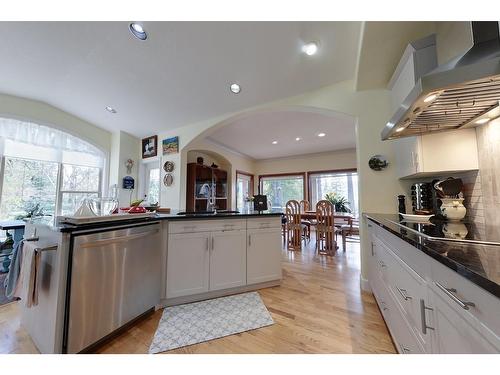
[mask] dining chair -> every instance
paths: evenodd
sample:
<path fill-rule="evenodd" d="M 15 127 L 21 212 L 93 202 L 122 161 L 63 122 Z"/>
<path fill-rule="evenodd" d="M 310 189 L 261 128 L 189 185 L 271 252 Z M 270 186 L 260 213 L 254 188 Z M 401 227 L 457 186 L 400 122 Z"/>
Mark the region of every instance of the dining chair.
<path fill-rule="evenodd" d="M 343 250 L 345 253 L 346 249 L 346 243 L 348 239 L 352 240 L 349 242 L 355 242 L 359 243 L 359 237 L 353 237 L 355 236 L 359 236 L 359 219 L 355 218 L 354 218 L 350 220 L 349 224 L 345 225 L 342 225 L 342 231 L 341 229 L 342 239 Z"/>
<path fill-rule="evenodd" d="M 307 229 L 306 234 L 306 235 L 309 241 L 311 237 L 311 226 L 315 224 L 313 220 L 307 219 L 301 219 L 301 223 L 305 225 Z M 309 210 L 310 208 L 310 204 L 308 200 L 302 200 L 298 203 L 300 203 L 300 211 L 302 214 Z"/>
<path fill-rule="evenodd" d="M 328 255 L 333 255 L 336 251 L 338 247 L 335 238 L 337 230 L 335 226 L 334 215 L 335 211 L 332 203 L 326 200 L 320 200 L 316 205 L 316 248 L 319 254 Z"/>
<path fill-rule="evenodd" d="M 287 249 L 294 251 L 301 251 L 302 248 L 301 243 L 303 237 L 305 241 L 305 234 L 307 230 L 306 226 L 302 224 L 301 220 L 300 203 L 295 200 L 291 200 L 286 203 L 285 208 L 287 239 Z"/>

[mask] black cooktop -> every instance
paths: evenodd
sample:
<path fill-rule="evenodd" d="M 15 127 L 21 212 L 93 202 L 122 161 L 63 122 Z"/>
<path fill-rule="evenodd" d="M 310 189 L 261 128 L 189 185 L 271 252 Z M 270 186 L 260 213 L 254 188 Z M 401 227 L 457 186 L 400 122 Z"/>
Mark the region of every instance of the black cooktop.
<path fill-rule="evenodd" d="M 427 222 L 417 222 L 405 221 L 400 215 L 398 220 L 395 216 L 393 222 L 433 239 L 461 241 L 466 242 L 470 242 L 490 244 L 500 244 L 500 231 L 498 227 L 485 225 L 478 223 L 467 221 L 457 221 L 459 222 L 448 221 L 432 218 Z"/>

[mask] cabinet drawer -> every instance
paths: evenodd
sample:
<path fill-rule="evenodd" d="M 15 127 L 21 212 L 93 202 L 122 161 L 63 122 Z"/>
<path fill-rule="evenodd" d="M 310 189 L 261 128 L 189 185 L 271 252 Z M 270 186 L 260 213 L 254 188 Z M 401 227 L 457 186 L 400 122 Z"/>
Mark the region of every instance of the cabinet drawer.
<path fill-rule="evenodd" d="M 204 219 L 199 220 L 179 221 L 169 222 L 169 234 L 183 233 L 206 232 L 214 231 L 233 230 L 238 230 L 245 229 L 246 225 L 245 220 L 232 219 L 224 220 Z"/>
<path fill-rule="evenodd" d="M 500 299 L 474 284 L 454 271 L 436 261 L 433 261 L 431 269 L 433 281 L 431 287 L 433 291 L 443 299 L 449 302 L 459 314 L 470 321 L 475 322 L 481 327 L 485 334 L 492 333 L 500 344 Z M 474 306 L 463 305 L 460 301 L 473 303 Z M 443 290 L 443 288 L 448 289 L 448 291 Z"/>
<path fill-rule="evenodd" d="M 281 219 L 280 215 L 275 217 L 261 218 L 249 218 L 247 221 L 247 228 L 250 229 L 258 229 L 277 228 L 281 228 Z"/>

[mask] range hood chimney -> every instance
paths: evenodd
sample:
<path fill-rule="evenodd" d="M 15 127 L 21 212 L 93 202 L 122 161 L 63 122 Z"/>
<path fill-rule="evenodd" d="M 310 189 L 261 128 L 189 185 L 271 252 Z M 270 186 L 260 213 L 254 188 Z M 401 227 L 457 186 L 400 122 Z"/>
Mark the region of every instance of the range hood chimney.
<path fill-rule="evenodd" d="M 429 73 L 421 77 L 382 131 L 382 140 L 398 138 L 441 131 L 452 130 L 476 126 L 480 125 L 500 116 L 499 102 L 500 98 L 500 43 L 499 22 L 471 22 L 473 38 L 473 46 L 464 54 L 435 69 Z"/>

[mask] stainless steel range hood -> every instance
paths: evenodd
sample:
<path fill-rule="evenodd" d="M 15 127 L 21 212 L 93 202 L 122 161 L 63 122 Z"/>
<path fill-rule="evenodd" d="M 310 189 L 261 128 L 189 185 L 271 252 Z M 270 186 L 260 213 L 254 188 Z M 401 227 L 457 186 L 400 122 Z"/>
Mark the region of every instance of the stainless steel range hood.
<path fill-rule="evenodd" d="M 382 131 L 382 140 L 398 138 L 440 131 L 451 130 L 480 125 L 500 116 L 499 102 L 500 98 L 500 49 L 499 22 L 471 22 L 474 44 L 466 53 L 441 66 L 421 77 Z"/>

